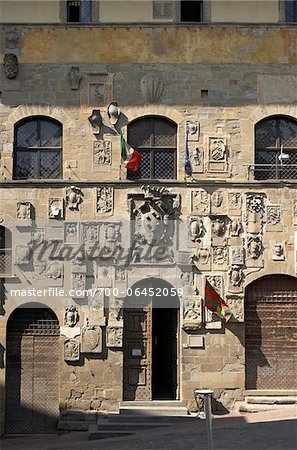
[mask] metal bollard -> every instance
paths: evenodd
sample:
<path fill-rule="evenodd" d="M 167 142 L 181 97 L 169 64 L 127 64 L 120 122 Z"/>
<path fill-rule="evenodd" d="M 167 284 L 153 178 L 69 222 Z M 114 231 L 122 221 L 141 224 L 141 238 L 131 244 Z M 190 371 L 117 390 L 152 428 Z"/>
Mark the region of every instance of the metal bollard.
<path fill-rule="evenodd" d="M 196 396 L 201 395 L 203 396 L 204 400 L 204 408 L 206 424 L 207 439 L 208 445 L 208 450 L 214 450 L 213 444 L 212 427 L 212 420 L 211 401 L 212 395 L 214 391 L 209 389 L 201 389 L 203 390 L 196 389 L 194 392 L 195 399 L 196 401 Z"/>

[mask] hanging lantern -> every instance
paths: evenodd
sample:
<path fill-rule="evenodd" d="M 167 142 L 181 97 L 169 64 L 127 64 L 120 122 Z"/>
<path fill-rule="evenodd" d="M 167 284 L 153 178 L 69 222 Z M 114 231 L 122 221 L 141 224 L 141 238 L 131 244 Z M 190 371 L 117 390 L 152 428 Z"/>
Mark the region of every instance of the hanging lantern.
<path fill-rule="evenodd" d="M 114 125 L 118 122 L 120 114 L 120 109 L 116 101 L 111 101 L 107 109 L 107 113 L 111 124 Z"/>

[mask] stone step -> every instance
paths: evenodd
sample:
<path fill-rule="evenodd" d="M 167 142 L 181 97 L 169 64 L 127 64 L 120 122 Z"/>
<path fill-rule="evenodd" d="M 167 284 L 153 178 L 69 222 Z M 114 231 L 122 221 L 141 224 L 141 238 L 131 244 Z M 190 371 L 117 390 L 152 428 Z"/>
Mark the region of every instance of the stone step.
<path fill-rule="evenodd" d="M 89 429 L 90 423 L 86 421 L 80 420 L 59 420 L 58 425 L 58 430 L 61 431 L 86 431 Z"/>
<path fill-rule="evenodd" d="M 155 428 L 167 427 L 188 419 L 197 420 L 196 417 L 187 414 L 187 408 L 180 402 L 174 402 L 174 404 L 164 406 L 163 402 L 158 404 L 150 402 L 146 402 L 146 406 L 144 406 L 142 401 L 139 406 L 135 406 L 134 401 L 131 407 L 131 403 L 120 406 L 120 414 L 116 413 L 109 413 L 108 416 L 99 416 L 96 425 L 91 424 L 89 428 L 89 439 L 103 439 L 110 437 L 123 436 L 129 434 L 134 434 L 141 430 Z"/>
<path fill-rule="evenodd" d="M 297 390 L 257 390 L 247 389 L 249 390 L 244 390 L 244 396 L 254 396 L 258 397 L 263 396 L 288 396 L 290 397 L 295 396 L 296 398 L 297 394 Z"/>
<path fill-rule="evenodd" d="M 125 436 L 131 435 L 136 433 L 136 431 L 129 431 L 118 428 L 114 430 L 98 430 L 97 425 L 93 424 L 92 423 L 89 427 L 88 441 L 89 440 L 102 439 Z"/>
<path fill-rule="evenodd" d="M 281 410 L 283 411 L 290 408 L 292 404 L 260 404 L 244 402 L 240 404 L 239 409 L 240 412 L 259 412 L 264 411 Z M 297 412 L 297 407 L 296 409 L 296 414 Z"/>
<path fill-rule="evenodd" d="M 110 431 L 124 430 L 127 431 L 135 431 L 143 429 L 152 428 L 157 428 L 170 426 L 172 425 L 171 423 L 163 422 L 158 422 L 144 421 L 144 420 L 141 422 L 136 422 L 132 421 L 128 422 L 110 422 L 108 421 L 104 423 L 98 423 L 97 426 L 97 430 Z"/>
<path fill-rule="evenodd" d="M 245 402 L 251 404 L 293 404 L 297 403 L 297 396 L 246 396 L 245 398 Z"/>
<path fill-rule="evenodd" d="M 108 413 L 108 422 L 118 422 L 116 423 L 122 422 L 137 423 L 141 422 L 152 423 L 167 423 L 174 424 L 174 423 L 187 421 L 188 424 L 190 420 L 196 420 L 196 415 L 187 415 L 181 414 L 183 415 L 154 415 L 132 414 L 126 414 Z M 102 424 L 105 419 L 98 419 L 98 423 Z"/>
<path fill-rule="evenodd" d="M 120 415 L 131 415 L 154 416 L 185 416 L 188 414 L 187 410 L 185 406 L 174 406 L 170 407 L 166 406 L 120 406 L 119 413 L 120 411 Z"/>
<path fill-rule="evenodd" d="M 156 400 L 144 401 L 137 400 L 133 401 L 123 401 L 120 403 L 120 407 L 124 407 L 129 406 L 133 407 L 136 406 L 140 406 L 165 407 L 176 407 L 178 406 L 183 407 L 185 406 L 182 401 L 178 400 Z"/>

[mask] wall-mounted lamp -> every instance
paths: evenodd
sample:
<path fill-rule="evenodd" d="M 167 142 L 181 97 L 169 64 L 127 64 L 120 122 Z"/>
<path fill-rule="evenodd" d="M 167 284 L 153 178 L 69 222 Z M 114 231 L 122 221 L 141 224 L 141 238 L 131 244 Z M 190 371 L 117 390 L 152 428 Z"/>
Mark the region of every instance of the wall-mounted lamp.
<path fill-rule="evenodd" d="M 88 119 L 93 128 L 98 128 L 100 131 L 100 128 L 102 124 L 102 119 L 101 115 L 100 110 L 95 109 L 91 112 L 93 113 L 88 117 Z"/>
<path fill-rule="evenodd" d="M 289 156 L 291 155 L 284 153 L 283 153 L 279 155 L 278 158 L 280 161 L 289 159 Z"/>
<path fill-rule="evenodd" d="M 289 159 L 290 155 L 286 153 L 283 152 L 283 144 L 281 147 L 281 152 L 279 156 L 278 157 L 278 158 L 281 163 L 284 159 L 285 160 Z"/>
<path fill-rule="evenodd" d="M 120 115 L 120 109 L 117 103 L 118 102 L 113 101 L 108 105 L 107 112 L 111 125 L 115 125 L 119 119 Z"/>

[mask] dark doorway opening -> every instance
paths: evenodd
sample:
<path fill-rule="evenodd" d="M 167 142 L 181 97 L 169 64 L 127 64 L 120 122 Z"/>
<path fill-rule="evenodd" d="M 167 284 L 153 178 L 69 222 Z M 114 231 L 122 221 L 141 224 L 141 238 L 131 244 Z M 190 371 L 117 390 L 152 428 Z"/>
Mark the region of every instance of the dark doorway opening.
<path fill-rule="evenodd" d="M 74 1 L 67 1 L 67 22 L 76 22 L 87 23 L 91 22 L 91 0 L 76 0 Z"/>
<path fill-rule="evenodd" d="M 152 383 L 153 399 L 176 399 L 177 395 L 177 312 L 178 310 L 174 308 L 153 308 L 152 329 Z"/>
<path fill-rule="evenodd" d="M 68 7 L 67 21 L 70 22 L 80 22 L 80 1 L 68 1 L 67 5 Z"/>
<path fill-rule="evenodd" d="M 201 22 L 202 20 L 202 1 L 197 1 L 191 0 L 189 1 L 181 0 L 181 10 L 180 12 L 181 22 Z"/>

